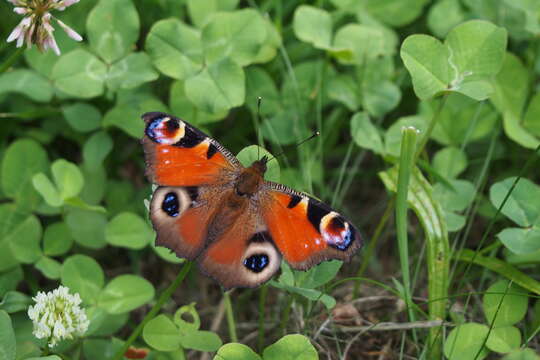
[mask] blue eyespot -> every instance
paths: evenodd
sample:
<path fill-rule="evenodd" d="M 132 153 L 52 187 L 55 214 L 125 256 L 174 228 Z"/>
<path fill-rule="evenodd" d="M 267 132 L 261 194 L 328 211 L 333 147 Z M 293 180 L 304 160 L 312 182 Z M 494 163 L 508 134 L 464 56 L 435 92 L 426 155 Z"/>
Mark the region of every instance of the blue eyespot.
<path fill-rule="evenodd" d="M 269 262 L 269 257 L 265 254 L 256 254 L 246 258 L 243 262 L 244 266 L 248 269 L 256 273 L 258 273 L 262 271 L 268 266 Z"/>
<path fill-rule="evenodd" d="M 337 248 L 342 251 L 345 251 L 349 247 L 353 240 L 354 234 L 353 236 L 353 231 L 349 228 L 344 236 L 342 241 L 334 245 Z"/>
<path fill-rule="evenodd" d="M 171 192 L 167 194 L 166 194 L 162 203 L 162 210 L 167 214 L 172 217 L 175 217 L 179 215 L 179 210 L 180 206 L 179 201 L 177 196 L 175 192 Z"/>

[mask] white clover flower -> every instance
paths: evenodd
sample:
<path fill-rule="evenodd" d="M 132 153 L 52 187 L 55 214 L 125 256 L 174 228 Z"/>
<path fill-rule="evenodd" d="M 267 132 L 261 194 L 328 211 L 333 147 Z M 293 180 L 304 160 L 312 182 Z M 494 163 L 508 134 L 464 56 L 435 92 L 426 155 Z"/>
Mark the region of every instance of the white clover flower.
<path fill-rule="evenodd" d="M 8 37 L 7 42 L 11 42 L 17 40 L 16 46 L 20 47 L 26 42 L 28 48 L 35 43 L 40 51 L 44 51 L 51 49 L 58 55 L 60 55 L 60 50 L 53 35 L 54 29 L 51 24 L 51 19 L 54 19 L 71 38 L 77 41 L 81 41 L 82 37 L 71 28 L 50 14 L 50 10 L 57 10 L 62 11 L 80 0 L 7 0 L 15 6 L 13 10 L 17 14 L 25 16 L 21 22 L 17 25 Z"/>
<path fill-rule="evenodd" d="M 33 299 L 36 304 L 28 308 L 28 316 L 33 322 L 33 335 L 40 339 L 45 338 L 49 339 L 49 346 L 54 347 L 58 341 L 65 339 L 73 339 L 74 336 L 82 336 L 87 330 L 89 325 L 89 321 L 84 310 L 80 308 L 81 299 L 78 293 L 71 295 L 67 287 L 62 286 L 48 293 L 40 292 Z"/>

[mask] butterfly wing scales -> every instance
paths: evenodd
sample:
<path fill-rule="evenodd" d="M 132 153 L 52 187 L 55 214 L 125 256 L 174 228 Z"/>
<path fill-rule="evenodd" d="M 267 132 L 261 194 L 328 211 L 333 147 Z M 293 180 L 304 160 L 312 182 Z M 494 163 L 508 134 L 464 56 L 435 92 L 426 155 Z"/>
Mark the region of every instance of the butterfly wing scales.
<path fill-rule="evenodd" d="M 269 232 L 275 244 L 291 267 L 298 270 L 306 270 L 323 261 L 333 259 L 348 261 L 362 244 L 361 236 L 355 227 L 342 216 L 323 203 L 302 193 L 297 192 L 280 184 L 265 182 L 267 191 L 262 208 L 263 217 Z"/>
<path fill-rule="evenodd" d="M 186 122 L 173 116 L 163 113 L 153 112 L 142 115 L 146 124 L 145 135 L 142 140 L 147 165 L 146 172 L 149 179 L 154 183 L 167 186 L 197 186 L 210 184 L 214 185 L 231 181 L 231 176 L 242 167 L 236 158 L 227 150 L 216 141 Z"/>

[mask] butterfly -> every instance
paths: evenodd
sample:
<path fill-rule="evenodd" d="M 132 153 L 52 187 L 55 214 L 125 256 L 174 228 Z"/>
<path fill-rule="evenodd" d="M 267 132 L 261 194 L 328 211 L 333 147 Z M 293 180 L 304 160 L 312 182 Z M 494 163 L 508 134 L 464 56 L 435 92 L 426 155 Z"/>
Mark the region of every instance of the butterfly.
<path fill-rule="evenodd" d="M 171 115 L 159 112 L 151 112 L 141 115 L 145 123 L 145 132 L 142 140 L 146 163 L 146 174 L 150 181 L 160 186 L 154 191 L 150 205 L 150 218 L 157 234 L 156 245 L 167 247 L 179 257 L 197 261 L 202 272 L 218 281 L 226 289 L 241 287 L 255 287 L 269 280 L 279 270 L 282 258 L 294 269 L 305 270 L 326 260 L 335 259 L 348 261 L 362 244 L 362 239 L 357 229 L 342 216 L 323 203 L 307 195 L 280 184 L 263 180 L 269 158 L 263 157 L 248 167 L 244 167 L 235 156 L 216 141 L 185 121 Z"/>

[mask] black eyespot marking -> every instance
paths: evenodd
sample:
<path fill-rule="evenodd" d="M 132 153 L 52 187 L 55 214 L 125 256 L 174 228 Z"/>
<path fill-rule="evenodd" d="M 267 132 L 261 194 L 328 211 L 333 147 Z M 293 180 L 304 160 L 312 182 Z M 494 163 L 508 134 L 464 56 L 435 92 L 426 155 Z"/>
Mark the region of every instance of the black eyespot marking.
<path fill-rule="evenodd" d="M 302 199 L 301 196 L 295 195 L 291 195 L 291 198 L 289 204 L 286 206 L 290 209 L 294 208 L 297 204 L 301 202 Z"/>
<path fill-rule="evenodd" d="M 315 200 L 314 200 L 310 198 L 308 203 L 307 214 L 308 219 L 312 224 L 316 230 L 320 233 L 320 223 L 322 218 L 330 212 L 331 211 L 327 210 L 320 205 L 320 203 L 316 203 Z"/>
<path fill-rule="evenodd" d="M 187 126 L 185 128 L 185 133 L 181 140 L 175 144 L 173 145 L 178 146 L 186 148 L 190 148 L 194 147 L 203 141 L 206 137 L 201 133 L 194 131 L 191 127 Z"/>
<path fill-rule="evenodd" d="M 197 199 L 199 194 L 197 186 L 191 186 L 185 188 L 192 202 L 195 202 Z"/>
<path fill-rule="evenodd" d="M 207 156 L 207 160 L 208 159 L 212 158 L 214 154 L 218 151 L 218 149 L 215 145 L 211 143 L 208 148 L 206 156 Z"/>
<path fill-rule="evenodd" d="M 249 239 L 248 243 L 254 243 L 252 242 L 259 243 L 268 242 L 272 242 L 272 239 L 268 231 L 263 231 L 255 234 Z"/>
<path fill-rule="evenodd" d="M 345 227 L 345 223 L 344 219 L 339 216 L 334 216 L 331 220 L 329 224 L 326 226 L 328 226 L 328 230 L 335 233 L 341 232 Z"/>
<path fill-rule="evenodd" d="M 166 194 L 162 203 L 162 210 L 168 215 L 172 217 L 175 217 L 179 215 L 179 212 L 180 206 L 177 194 L 173 192 L 170 192 Z"/>
<path fill-rule="evenodd" d="M 167 129 L 168 132 L 173 133 L 180 127 L 179 121 L 176 119 L 171 119 L 167 121 L 166 121 L 165 125 Z"/>
<path fill-rule="evenodd" d="M 243 262 L 244 266 L 249 270 L 253 272 L 258 273 L 262 272 L 269 264 L 269 257 L 265 254 L 255 254 L 243 260 Z"/>

